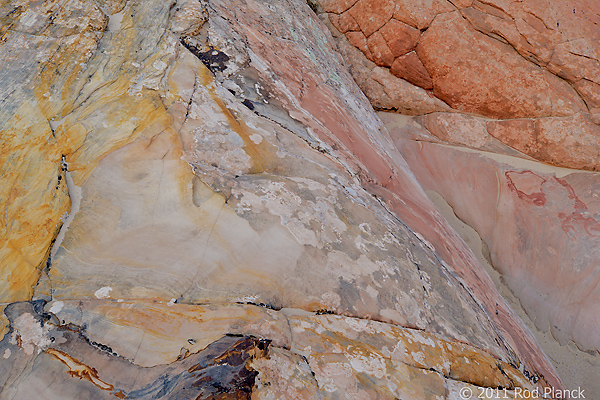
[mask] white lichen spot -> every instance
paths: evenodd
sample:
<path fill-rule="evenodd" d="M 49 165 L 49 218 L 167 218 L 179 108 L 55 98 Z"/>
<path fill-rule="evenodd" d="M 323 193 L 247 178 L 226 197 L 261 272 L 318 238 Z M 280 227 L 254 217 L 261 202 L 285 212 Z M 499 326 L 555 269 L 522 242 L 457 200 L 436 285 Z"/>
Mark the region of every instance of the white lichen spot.
<path fill-rule="evenodd" d="M 257 301 L 259 298 L 259 296 L 257 295 L 248 295 L 250 296 L 245 296 L 236 300 L 236 302 L 241 303 L 257 303 Z"/>
<path fill-rule="evenodd" d="M 260 134 L 254 133 L 256 134 L 249 135 L 250 140 L 254 143 L 256 144 L 260 144 L 262 142 L 263 138 Z"/>
<path fill-rule="evenodd" d="M 124 14 L 124 10 L 120 12 L 109 16 L 109 21 L 107 27 L 107 31 L 111 31 L 112 32 L 120 30 L 122 21 Z"/>
<path fill-rule="evenodd" d="M 423 364 L 425 360 L 425 354 L 422 352 L 411 352 L 411 357 L 418 363 Z"/>
<path fill-rule="evenodd" d="M 341 298 L 338 293 L 332 292 L 325 292 L 321 297 L 322 302 L 327 308 L 331 309 L 335 309 L 339 307 L 341 303 Z"/>
<path fill-rule="evenodd" d="M 371 353 L 367 356 L 360 354 L 356 352 L 348 354 L 348 358 L 353 369 L 360 373 L 366 373 L 374 376 L 379 379 L 386 375 L 387 371 L 387 367 L 385 361 L 383 357 L 377 354 Z"/>
<path fill-rule="evenodd" d="M 377 299 L 379 295 L 379 291 L 374 288 L 371 286 L 367 286 L 366 291 L 372 298 Z"/>
<path fill-rule="evenodd" d="M 48 335 L 51 328 L 51 326 L 47 323 L 43 325 L 29 313 L 24 313 L 14 320 L 13 327 L 14 329 L 11 341 L 19 345 L 28 355 L 32 355 L 36 347 L 38 348 L 38 354 L 52 343 Z"/>
<path fill-rule="evenodd" d="M 110 298 L 110 294 L 109 294 L 112 290 L 112 288 L 108 286 L 98 289 L 94 294 L 97 299 L 106 299 Z"/>
<path fill-rule="evenodd" d="M 28 9 L 21 17 L 19 22 L 23 25 L 28 27 L 33 25 L 37 22 L 38 14 L 34 10 L 30 9 Z"/>
<path fill-rule="evenodd" d="M 61 301 L 55 301 L 49 310 L 49 312 L 55 314 L 59 312 L 60 312 L 64 305 L 65 304 Z"/>
<path fill-rule="evenodd" d="M 366 246 L 362 241 L 362 237 L 358 236 L 355 243 L 356 246 L 360 251 L 365 253 L 368 252 L 368 248 Z"/>
<path fill-rule="evenodd" d="M 368 235 L 371 235 L 371 229 L 368 223 L 363 223 L 359 224 L 359 227 L 362 232 Z"/>
<path fill-rule="evenodd" d="M 156 60 L 153 64 L 153 66 L 156 70 L 160 71 L 164 70 L 167 66 L 167 65 L 164 61 L 160 60 Z"/>
<path fill-rule="evenodd" d="M 3 356 L 4 359 L 6 359 L 10 358 L 11 354 L 11 350 L 7 348 L 8 349 L 5 349 Z"/>

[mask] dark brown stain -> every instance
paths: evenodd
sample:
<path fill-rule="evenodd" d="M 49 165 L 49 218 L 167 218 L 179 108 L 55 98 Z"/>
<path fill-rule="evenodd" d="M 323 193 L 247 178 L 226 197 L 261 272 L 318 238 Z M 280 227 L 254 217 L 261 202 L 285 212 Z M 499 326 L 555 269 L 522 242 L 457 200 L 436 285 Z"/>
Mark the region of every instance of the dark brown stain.
<path fill-rule="evenodd" d="M 195 400 L 213 399 L 224 400 L 250 400 L 258 372 L 252 369 L 250 363 L 253 358 L 265 356 L 270 342 L 250 337 L 229 337 L 224 340 L 214 344 L 212 351 L 222 354 L 207 358 L 189 368 L 188 372 L 194 376 L 191 386 L 200 389 L 200 393 Z"/>
<path fill-rule="evenodd" d="M 214 74 L 216 71 L 223 72 L 227 67 L 227 62 L 231 59 L 228 55 L 212 46 L 207 46 L 205 52 L 200 49 L 192 42 L 188 36 L 181 37 L 181 43 L 193 54 L 204 63 L 207 68 Z"/>

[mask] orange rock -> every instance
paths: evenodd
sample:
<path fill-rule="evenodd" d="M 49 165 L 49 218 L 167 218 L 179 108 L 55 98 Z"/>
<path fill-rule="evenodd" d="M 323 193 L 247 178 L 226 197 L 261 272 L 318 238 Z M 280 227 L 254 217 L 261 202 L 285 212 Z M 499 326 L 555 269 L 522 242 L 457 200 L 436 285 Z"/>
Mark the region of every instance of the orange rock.
<path fill-rule="evenodd" d="M 367 40 L 367 45 L 373 57 L 373 61 L 380 66 L 391 67 L 394 60 L 394 56 L 391 50 L 386 41 L 379 31 L 372 34 Z"/>
<path fill-rule="evenodd" d="M 396 8 L 393 17 L 398 20 L 422 30 L 426 29 L 430 24 L 437 14 L 449 12 L 456 10 L 455 6 L 446 0 L 395 0 Z"/>
<path fill-rule="evenodd" d="M 395 58 L 414 50 L 420 38 L 420 31 L 406 24 L 395 19 L 391 19 L 387 24 L 382 27 L 379 31 L 387 43 Z"/>
<path fill-rule="evenodd" d="M 327 12 L 336 14 L 340 14 L 346 11 L 355 4 L 359 0 L 320 0 L 319 3 L 326 13 Z"/>
<path fill-rule="evenodd" d="M 350 13 L 347 12 L 342 14 L 329 14 L 330 21 L 334 26 L 338 30 L 343 33 L 350 31 L 358 31 L 361 29 Z"/>
<path fill-rule="evenodd" d="M 347 32 L 346 35 L 347 38 L 350 43 L 363 52 L 369 61 L 375 61 L 372 54 L 367 43 L 367 40 L 365 36 L 362 32 Z"/>
<path fill-rule="evenodd" d="M 488 122 L 488 131 L 493 136 L 512 147 L 543 162 L 564 167 L 600 171 L 600 127 L 593 122 L 589 114 L 579 113 L 569 117 L 555 118 L 542 118 L 535 120 L 524 120 L 492 121 Z"/>
<path fill-rule="evenodd" d="M 396 6 L 394 0 L 360 0 L 348 11 L 354 18 L 357 22 L 365 36 L 369 37 L 387 23 L 394 13 Z"/>
<path fill-rule="evenodd" d="M 600 108 L 600 84 L 586 79 L 581 79 L 574 84 L 575 88 L 581 95 L 585 100 L 587 105 L 590 110 L 596 108 Z"/>
<path fill-rule="evenodd" d="M 564 82 L 557 82 L 556 77 L 524 60 L 515 50 L 476 31 L 456 12 L 439 15 L 423 36 L 416 50 L 419 57 L 432 76 L 435 95 L 443 100 L 454 108 L 495 118 L 515 118 L 538 117 L 553 115 L 564 116 L 580 111 L 583 104 L 572 99 L 579 98 L 572 88 Z"/>
<path fill-rule="evenodd" d="M 427 89 L 433 89 L 433 84 L 432 80 L 424 66 L 415 52 L 414 51 L 395 59 L 395 60 L 391 67 L 391 73 L 396 76 L 404 79 L 417 86 Z"/>

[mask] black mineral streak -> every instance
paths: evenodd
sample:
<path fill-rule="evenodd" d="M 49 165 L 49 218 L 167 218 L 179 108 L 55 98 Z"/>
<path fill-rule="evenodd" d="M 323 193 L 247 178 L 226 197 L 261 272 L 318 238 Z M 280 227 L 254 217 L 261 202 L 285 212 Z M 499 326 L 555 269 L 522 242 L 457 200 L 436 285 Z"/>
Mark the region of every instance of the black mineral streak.
<path fill-rule="evenodd" d="M 181 42 L 188 50 L 204 63 L 207 68 L 213 73 L 217 72 L 223 72 L 227 67 L 226 63 L 229 61 L 230 57 L 226 54 L 219 50 L 211 46 L 207 46 L 208 50 L 206 51 L 202 51 L 195 45 L 190 41 L 188 37 L 182 37 Z"/>

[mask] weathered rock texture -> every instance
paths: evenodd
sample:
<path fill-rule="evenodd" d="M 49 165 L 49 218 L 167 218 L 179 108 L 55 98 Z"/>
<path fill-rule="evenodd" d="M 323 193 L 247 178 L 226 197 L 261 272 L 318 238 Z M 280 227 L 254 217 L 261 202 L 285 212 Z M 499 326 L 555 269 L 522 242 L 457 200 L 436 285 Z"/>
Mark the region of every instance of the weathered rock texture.
<path fill-rule="evenodd" d="M 5 241 L 2 268 L 8 279 L 1 293 L 9 323 L 1 344 L 2 398 L 259 398 L 456 399 L 468 387 L 476 398 L 483 387 L 502 387 L 508 390 L 561 387 L 560 380 L 525 326 L 512 312 L 474 256 L 425 195 L 368 102 L 345 69 L 328 30 L 301 0 L 276 0 L 80 2 L 64 2 L 3 3 L 4 18 L 1 50 L 11 67 L 3 70 L 2 99 L 3 170 L 10 177 L 3 186 Z M 56 235 L 71 200 L 69 228 Z M 427 100 L 435 108 L 444 104 Z"/>
<path fill-rule="evenodd" d="M 600 171 L 599 83 L 600 15 L 597 2 L 486 1 L 318 0 L 314 8 L 334 35 L 339 50 L 358 84 L 376 108 L 414 116 L 414 120 L 384 116 L 389 125 L 398 128 L 393 137 L 418 179 L 425 187 L 441 194 L 461 218 L 475 228 L 489 248 L 491 260 L 539 328 L 550 331 L 563 344 L 572 339 L 580 349 L 596 353 L 600 348 L 596 325 L 598 320 L 597 275 L 600 217 L 597 208 L 598 175 L 576 170 Z M 498 157 L 493 153 L 565 167 L 572 170 L 550 170 L 539 164 Z M 474 153 L 468 149 L 486 152 Z"/>
<path fill-rule="evenodd" d="M 456 214 L 476 230 L 488 246 L 491 260 L 503 275 L 505 280 L 539 328 L 546 331 L 550 329 L 555 338 L 564 344 L 573 339 L 582 350 L 595 351 L 600 349 L 598 321 L 597 264 L 599 258 L 600 224 L 598 217 L 600 213 L 600 178 L 597 174 L 567 170 L 556 172 L 532 162 L 525 162 L 509 157 L 495 159 L 489 152 L 467 152 L 464 148 L 447 146 L 422 140 L 412 140 L 407 131 L 418 127 L 390 128 L 394 140 L 425 189 L 437 191 L 451 204 Z M 392 123 L 393 117 L 383 116 Z"/>
<path fill-rule="evenodd" d="M 458 111 L 493 119 L 486 119 L 485 133 L 535 159 L 558 166 L 600 171 L 600 64 L 597 57 L 600 52 L 600 10 L 597 3 L 584 1 L 548 2 L 533 0 L 510 2 L 499 0 L 429 1 L 381 0 L 320 0 L 319 10 L 337 37 L 337 42 L 359 85 L 376 107 L 415 115 L 441 111 Z"/>

